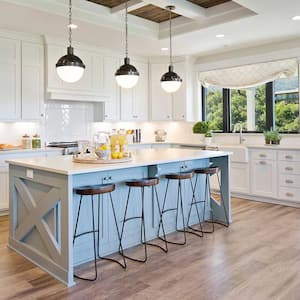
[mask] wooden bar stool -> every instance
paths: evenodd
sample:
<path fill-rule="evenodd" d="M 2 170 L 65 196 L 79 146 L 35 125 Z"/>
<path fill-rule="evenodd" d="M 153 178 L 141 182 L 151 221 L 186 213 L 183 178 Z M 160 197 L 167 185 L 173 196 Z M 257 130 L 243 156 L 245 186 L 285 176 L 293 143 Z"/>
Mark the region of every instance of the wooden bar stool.
<path fill-rule="evenodd" d="M 125 210 L 124 215 L 122 228 L 121 233 L 121 242 L 123 237 L 125 224 L 128 221 L 136 219 L 140 219 L 141 221 L 140 231 L 141 237 L 141 242 L 144 246 L 144 259 L 139 259 L 128 256 L 123 253 L 123 256 L 131 260 L 138 262 L 146 262 L 148 257 L 147 254 L 147 245 L 154 246 L 159 248 L 165 252 L 169 251 L 165 242 L 165 248 L 164 248 L 157 244 L 147 242 L 146 234 L 145 221 L 145 196 L 144 198 L 145 191 L 145 187 L 152 187 L 152 194 L 155 195 L 157 205 L 160 217 L 161 217 L 161 211 L 156 186 L 159 182 L 159 178 L 144 178 L 140 179 L 127 181 L 124 183 L 129 187 Z M 138 216 L 128 217 L 127 216 L 128 209 L 131 191 L 132 188 L 141 188 L 141 200 L 142 204 L 141 215 Z M 163 227 L 163 235 L 165 238 L 165 231 Z"/>
<path fill-rule="evenodd" d="M 185 223 L 184 212 L 183 204 L 182 189 L 182 181 L 185 180 L 189 180 L 191 184 L 191 188 L 192 186 L 192 182 L 193 172 L 181 172 L 179 173 L 175 173 L 164 175 L 167 179 L 167 184 L 164 197 L 162 209 L 162 214 L 158 230 L 158 234 L 159 236 L 160 229 L 163 225 L 163 214 L 164 214 L 171 211 L 176 211 L 176 231 L 181 232 L 183 232 L 184 240 L 183 242 L 176 242 L 161 238 L 162 237 L 159 238 L 166 242 L 172 244 L 181 245 L 185 245 L 186 243 L 186 232 L 188 232 L 186 229 Z M 177 203 L 177 205 L 175 208 L 171 208 L 165 209 L 167 196 L 169 185 L 170 180 L 174 180 L 178 181 Z M 178 219 L 179 209 L 180 209 L 183 227 L 183 229 L 178 229 Z"/>
<path fill-rule="evenodd" d="M 80 201 L 76 221 L 73 239 L 73 246 L 74 246 L 76 238 L 88 234 L 93 234 L 94 262 L 95 274 L 94 278 L 87 278 L 81 277 L 75 274 L 74 273 L 74 277 L 84 280 L 93 281 L 97 279 L 97 258 L 99 258 L 115 262 L 119 264 L 122 268 L 126 268 L 126 262 L 123 256 L 123 263 L 121 263 L 117 260 L 111 258 L 105 257 L 101 257 L 99 253 L 100 228 L 100 195 L 109 194 L 110 201 L 113 214 L 118 236 L 119 242 L 119 251 L 122 255 L 123 251 L 120 233 L 118 228 L 116 215 L 111 193 L 115 190 L 115 184 L 100 184 L 102 185 L 85 186 L 79 187 L 74 189 L 74 192 L 80 196 Z M 84 196 L 91 196 L 92 227 L 92 229 L 88 231 L 77 234 L 78 225 L 83 197 Z M 94 200 L 93 197 L 94 195 L 98 195 L 98 218 L 97 229 L 95 226 Z M 96 232 L 97 234 L 97 244 L 96 241 Z"/>
<path fill-rule="evenodd" d="M 228 215 L 224 204 L 219 175 L 219 167 L 215 166 L 210 166 L 210 167 L 194 169 L 194 173 L 196 174 L 196 178 L 194 187 L 193 192 L 193 198 L 189 212 L 187 224 L 190 229 L 194 231 L 199 231 L 203 234 L 204 233 L 214 233 L 214 224 L 217 223 L 227 227 L 229 226 Z M 223 206 L 225 219 L 226 219 L 226 223 L 221 223 L 214 219 L 214 216 L 211 203 L 212 200 L 216 200 L 211 196 L 210 181 L 210 176 L 215 175 L 217 176 L 218 184 L 220 189 L 221 205 Z M 197 186 L 198 180 L 198 175 L 205 175 L 205 183 L 204 200 L 195 201 L 195 191 Z M 198 214 L 200 230 L 192 227 L 189 224 L 191 212 L 193 205 L 195 205 Z M 202 223 L 208 222 L 212 224 L 211 230 L 207 231 L 203 230 L 199 216 L 197 204 L 204 203 L 202 219 Z M 205 215 L 206 207 L 209 202 L 210 216 L 210 220 L 205 222 Z"/>

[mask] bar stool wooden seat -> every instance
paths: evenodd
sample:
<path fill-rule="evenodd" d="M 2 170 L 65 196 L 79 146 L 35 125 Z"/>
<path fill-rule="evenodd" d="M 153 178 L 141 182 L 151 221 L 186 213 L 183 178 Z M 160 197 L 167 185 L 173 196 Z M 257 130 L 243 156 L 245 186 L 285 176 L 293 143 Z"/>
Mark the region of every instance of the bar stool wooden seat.
<path fill-rule="evenodd" d="M 162 209 L 161 213 L 162 213 L 161 219 L 159 225 L 158 231 L 158 235 L 159 235 L 160 229 L 163 225 L 163 215 L 168 212 L 172 211 L 176 211 L 176 231 L 181 232 L 183 232 L 184 241 L 182 242 L 177 242 L 168 240 L 161 237 L 159 238 L 166 242 L 172 244 L 181 245 L 185 245 L 186 243 L 186 233 L 188 232 L 186 229 L 185 221 L 183 204 L 182 189 L 182 181 L 185 180 L 189 180 L 191 185 L 192 191 L 193 191 L 192 179 L 193 175 L 193 171 L 189 171 L 191 172 L 187 172 L 173 173 L 165 175 L 165 177 L 167 180 L 167 184 L 164 197 Z M 166 201 L 168 192 L 169 184 L 171 180 L 175 180 L 178 182 L 177 203 L 176 207 L 172 208 L 165 209 L 166 205 Z M 179 208 L 182 221 L 183 229 L 179 229 L 178 226 L 178 220 Z"/>
<path fill-rule="evenodd" d="M 154 246 L 159 248 L 165 252 L 169 251 L 165 242 L 165 248 L 164 248 L 157 244 L 147 242 L 146 234 L 145 221 L 145 187 L 151 187 L 153 196 L 155 193 L 156 202 L 158 209 L 160 217 L 161 217 L 161 212 L 158 195 L 156 186 L 159 184 L 159 179 L 155 177 L 156 178 L 146 178 L 130 180 L 124 183 L 129 187 L 125 210 L 124 215 L 122 228 L 121 233 L 121 242 L 124 234 L 125 223 L 131 220 L 137 219 L 141 219 L 140 234 L 141 238 L 141 242 L 144 246 L 144 258 L 140 259 L 136 258 L 123 254 L 124 257 L 133 261 L 140 262 L 146 262 L 148 258 L 147 251 L 147 245 Z M 141 201 L 142 207 L 140 215 L 131 217 L 127 217 L 128 208 L 130 199 L 130 196 L 132 188 L 141 188 Z M 165 232 L 163 227 L 163 235 L 165 238 Z"/>
<path fill-rule="evenodd" d="M 74 233 L 73 240 L 73 247 L 75 244 L 75 240 L 81 236 L 89 234 L 93 234 L 93 238 L 94 264 L 95 274 L 93 278 L 85 278 L 75 274 L 74 275 L 75 278 L 78 278 L 83 280 L 92 281 L 96 280 L 98 275 L 97 268 L 97 258 L 112 261 L 118 263 L 122 268 L 126 268 L 126 262 L 123 256 L 123 264 L 117 260 L 107 257 L 101 257 L 99 252 L 100 228 L 100 195 L 109 194 L 110 201 L 118 236 L 119 242 L 119 251 L 122 255 L 123 251 L 120 233 L 118 228 L 116 215 L 111 193 L 115 190 L 115 184 L 99 184 L 101 185 L 84 186 L 78 187 L 74 189 L 74 192 L 80 196 L 79 206 L 77 215 L 76 220 Z M 92 224 L 92 229 L 78 234 L 77 232 L 79 219 L 81 210 L 82 201 L 84 196 L 91 196 L 91 202 Z M 98 195 L 98 216 L 97 229 L 95 226 L 95 221 L 94 202 L 93 195 Z M 96 241 L 96 232 L 97 234 L 97 244 Z"/>
<path fill-rule="evenodd" d="M 187 223 L 188 228 L 194 231 L 197 231 L 203 233 L 214 233 L 214 224 L 217 223 L 227 227 L 229 226 L 228 215 L 226 211 L 226 208 L 224 204 L 219 175 L 219 167 L 215 166 L 208 166 L 210 167 L 194 169 L 193 171 L 196 175 L 196 178 L 193 190 L 193 198 L 189 212 Z M 211 196 L 210 181 L 210 176 L 215 175 L 217 176 L 219 188 L 220 189 L 221 205 L 223 206 L 224 214 L 226 220 L 225 224 L 215 220 L 213 212 L 211 203 L 216 200 Z M 195 196 L 195 191 L 197 187 L 198 179 L 198 175 L 205 175 L 205 183 L 204 200 L 200 200 L 196 201 Z M 199 223 L 200 229 L 196 229 L 189 225 L 191 211 L 194 204 L 199 218 Z M 199 217 L 199 213 L 197 204 L 204 203 L 202 218 L 202 222 Z M 205 221 L 205 217 L 206 207 L 209 203 L 210 215 L 210 220 Z M 203 230 L 202 223 L 208 223 L 212 224 L 211 230 Z"/>

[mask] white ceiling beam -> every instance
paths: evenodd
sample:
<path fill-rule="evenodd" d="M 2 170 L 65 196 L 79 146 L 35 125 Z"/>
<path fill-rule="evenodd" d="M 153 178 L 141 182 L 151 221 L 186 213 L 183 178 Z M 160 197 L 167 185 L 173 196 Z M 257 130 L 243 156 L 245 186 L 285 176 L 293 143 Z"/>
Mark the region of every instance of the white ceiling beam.
<path fill-rule="evenodd" d="M 128 10 L 129 12 L 139 8 L 145 6 L 145 3 L 141 0 L 130 0 L 127 2 Z M 111 12 L 112 14 L 123 13 L 125 10 L 125 3 L 123 3 L 119 5 L 112 8 L 111 7 Z"/>
<path fill-rule="evenodd" d="M 188 18 L 193 19 L 206 18 L 206 9 L 185 0 L 144 0 L 142 1 L 148 4 L 152 4 L 161 8 L 165 9 L 167 5 L 172 5 L 176 7 L 174 11 L 176 13 Z"/>

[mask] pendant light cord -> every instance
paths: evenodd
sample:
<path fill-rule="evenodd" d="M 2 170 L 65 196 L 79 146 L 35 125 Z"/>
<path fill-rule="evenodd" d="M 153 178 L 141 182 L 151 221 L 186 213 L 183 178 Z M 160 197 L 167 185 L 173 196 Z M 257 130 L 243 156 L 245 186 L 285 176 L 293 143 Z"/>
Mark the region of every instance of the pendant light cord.
<path fill-rule="evenodd" d="M 172 11 L 170 7 L 169 13 L 170 11 L 169 20 L 169 28 L 170 46 L 169 45 L 170 49 L 170 66 L 174 65 L 173 64 L 172 55 L 172 20 L 171 22 L 172 16 Z"/>
<path fill-rule="evenodd" d="M 125 56 L 127 59 L 128 55 L 128 4 L 128 0 L 125 0 L 125 38 L 126 36 L 125 41 Z"/>
<path fill-rule="evenodd" d="M 69 29 L 69 46 L 72 47 L 72 27 L 71 29 L 72 21 L 72 0 L 69 0 L 69 27 L 68 25 Z"/>

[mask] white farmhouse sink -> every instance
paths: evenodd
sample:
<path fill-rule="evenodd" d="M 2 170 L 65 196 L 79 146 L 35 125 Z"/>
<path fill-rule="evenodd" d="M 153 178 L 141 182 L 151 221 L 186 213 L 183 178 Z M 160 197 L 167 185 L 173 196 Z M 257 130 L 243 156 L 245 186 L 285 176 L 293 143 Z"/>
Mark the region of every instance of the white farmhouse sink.
<path fill-rule="evenodd" d="M 219 145 L 218 147 L 220 151 L 225 151 L 234 153 L 233 154 L 231 157 L 231 161 L 234 162 L 236 162 L 247 163 L 249 159 L 248 150 L 248 148 L 244 145 Z"/>

